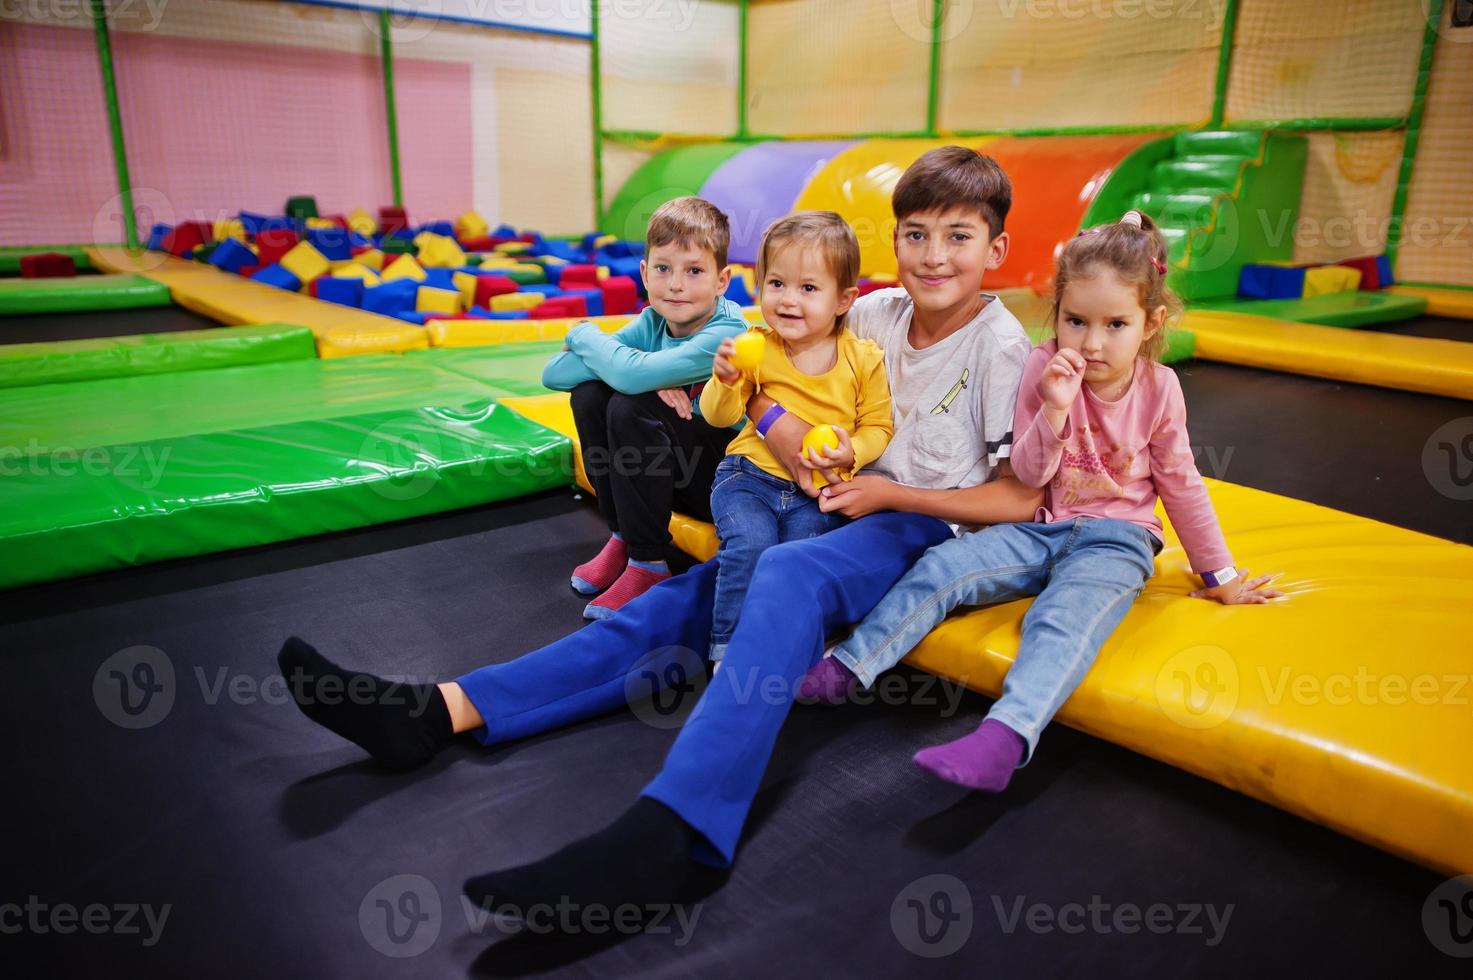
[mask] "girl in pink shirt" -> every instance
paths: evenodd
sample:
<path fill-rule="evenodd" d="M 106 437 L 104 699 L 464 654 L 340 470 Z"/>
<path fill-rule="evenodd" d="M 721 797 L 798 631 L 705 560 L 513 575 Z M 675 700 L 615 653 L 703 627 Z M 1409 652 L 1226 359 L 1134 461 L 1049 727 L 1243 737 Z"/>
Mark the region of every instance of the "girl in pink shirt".
<path fill-rule="evenodd" d="M 1033 351 L 1023 373 L 1013 425 L 1012 470 L 1023 483 L 1047 489 L 1034 523 L 994 525 L 931 548 L 844 642 L 806 676 L 800 694 L 830 703 L 842 702 L 855 678 L 868 687 L 956 607 L 1038 596 L 1023 621 L 1021 647 L 998 699 L 977 731 L 949 744 L 923 749 L 914 761 L 948 782 L 997 793 L 1032 755 L 1042 730 L 1087 673 L 1101 647 L 1154 571 L 1154 557 L 1162 548 L 1162 526 L 1153 509 L 1159 495 L 1203 588 L 1190 594 L 1227 604 L 1262 603 L 1281 594 L 1234 566 L 1189 446 L 1181 387 L 1174 372 L 1158 362 L 1168 314 L 1179 303 L 1165 284 L 1167 246 L 1149 218 L 1131 210 L 1118 223 L 1084 231 L 1064 248 L 1058 260 L 1053 315 L 1056 338 Z"/>

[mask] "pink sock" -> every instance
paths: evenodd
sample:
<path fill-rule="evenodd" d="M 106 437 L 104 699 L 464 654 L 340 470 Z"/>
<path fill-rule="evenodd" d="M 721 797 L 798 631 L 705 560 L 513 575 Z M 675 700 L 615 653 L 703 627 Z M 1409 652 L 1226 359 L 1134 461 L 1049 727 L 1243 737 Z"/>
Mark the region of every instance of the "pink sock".
<path fill-rule="evenodd" d="M 838 705 L 846 702 L 851 684 L 856 680 L 855 676 L 839 659 L 832 657 L 824 657 L 802 678 L 796 699 L 829 705 Z"/>
<path fill-rule="evenodd" d="M 572 588 L 581 595 L 594 595 L 608 588 L 619 576 L 627 563 L 627 546 L 622 538 L 611 536 L 594 558 L 576 567 L 573 572 L 571 582 Z"/>
<path fill-rule="evenodd" d="M 619 609 L 658 583 L 671 577 L 669 571 L 656 571 L 629 564 L 615 582 L 600 596 L 585 607 L 584 617 L 593 620 L 609 618 Z"/>
<path fill-rule="evenodd" d="M 1026 748 L 1025 740 L 1005 724 L 992 719 L 985 719 L 976 731 L 952 742 L 922 750 L 914 756 L 914 761 L 922 768 L 944 780 L 984 792 L 999 793 L 1006 788 Z"/>

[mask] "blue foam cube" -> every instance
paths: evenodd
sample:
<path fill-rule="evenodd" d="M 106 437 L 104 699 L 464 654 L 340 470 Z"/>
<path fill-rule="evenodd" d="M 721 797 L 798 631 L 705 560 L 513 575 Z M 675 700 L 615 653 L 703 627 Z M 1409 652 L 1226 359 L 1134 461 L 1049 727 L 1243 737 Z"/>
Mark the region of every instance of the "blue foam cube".
<path fill-rule="evenodd" d="M 724 295 L 727 300 L 742 306 L 754 305 L 754 300 L 747 287 L 745 279 L 736 275 L 732 275 Z"/>
<path fill-rule="evenodd" d="M 426 277 L 420 284 L 421 285 L 445 290 L 458 291 L 458 287 L 454 281 L 455 270 L 447 268 L 432 268 L 425 269 Z"/>
<path fill-rule="evenodd" d="M 351 259 L 352 255 L 348 230 L 340 227 L 307 229 L 306 240 L 316 248 L 323 256 L 331 261 Z"/>
<path fill-rule="evenodd" d="M 562 295 L 563 291 L 555 284 L 550 282 L 548 283 L 536 283 L 520 284 L 518 292 L 533 292 L 540 293 L 548 297 Z"/>
<path fill-rule="evenodd" d="M 363 294 L 366 287 L 364 279 L 344 277 L 322 277 L 315 281 L 317 299 L 352 307 L 361 307 L 363 302 Z"/>
<path fill-rule="evenodd" d="M 150 231 L 147 246 L 147 250 L 152 250 L 161 251 L 165 249 L 164 241 L 167 236 L 172 230 L 172 226 L 161 223 L 153 225 Z"/>
<path fill-rule="evenodd" d="M 238 274 L 241 268 L 257 264 L 257 256 L 245 244 L 234 238 L 227 238 L 218 245 L 210 255 L 208 263 L 222 270 Z"/>
<path fill-rule="evenodd" d="M 520 235 L 516 229 L 506 224 L 498 225 L 491 233 L 489 237 L 504 238 L 516 238 Z"/>
<path fill-rule="evenodd" d="M 565 295 L 576 296 L 581 296 L 585 299 L 586 315 L 591 316 L 601 316 L 604 312 L 603 294 L 601 290 L 595 289 L 568 290 Z"/>
<path fill-rule="evenodd" d="M 1376 262 L 1377 273 L 1379 286 L 1383 289 L 1387 287 L 1395 284 L 1390 258 L 1387 255 L 1383 254 L 1377 257 Z"/>
<path fill-rule="evenodd" d="M 507 311 L 492 311 L 480 306 L 472 306 L 470 312 L 480 318 L 495 320 L 511 320 L 528 319 L 531 312 L 527 310 Z"/>
<path fill-rule="evenodd" d="M 301 289 L 301 282 L 288 270 L 278 263 L 272 263 L 259 270 L 251 276 L 253 280 L 285 290 L 295 292 Z"/>
<path fill-rule="evenodd" d="M 415 234 L 427 232 L 451 238 L 455 238 L 455 231 L 453 222 L 449 221 L 435 221 L 420 225 Z"/>
<path fill-rule="evenodd" d="M 410 279 L 397 279 L 379 285 L 365 287 L 362 296 L 362 308 L 367 311 L 392 315 L 413 311 L 416 305 L 419 283 Z"/>
<path fill-rule="evenodd" d="M 1246 264 L 1241 269 L 1238 291 L 1239 297 L 1254 299 L 1296 299 L 1302 297 L 1304 289 L 1305 269 L 1301 267 L 1290 267 L 1270 265 Z"/>

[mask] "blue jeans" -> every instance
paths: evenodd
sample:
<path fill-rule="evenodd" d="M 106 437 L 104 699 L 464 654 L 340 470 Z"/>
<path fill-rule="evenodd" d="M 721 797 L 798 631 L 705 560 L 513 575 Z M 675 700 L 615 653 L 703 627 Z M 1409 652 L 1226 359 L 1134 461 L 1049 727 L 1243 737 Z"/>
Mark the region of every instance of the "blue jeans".
<path fill-rule="evenodd" d="M 1123 618 L 1153 572 L 1160 541 L 1148 531 L 1129 522 L 1081 517 L 1070 521 L 997 525 L 944 542 L 926 553 L 833 653 L 869 687 L 878 674 L 897 663 L 957 606 L 986 604 L 1038 595 L 1024 618 L 1019 652 L 1006 677 L 1003 692 L 987 714 L 1025 738 L 1027 748 L 1020 765 L 1030 760 L 1042 730 L 1087 673 L 1102 645 Z"/>
<path fill-rule="evenodd" d="M 709 502 L 720 542 L 717 557 L 718 570 L 715 591 L 709 660 L 721 661 L 734 632 L 760 555 L 775 544 L 814 537 L 841 526 L 846 520 L 841 514 L 821 512 L 817 501 L 807 496 L 794 481 L 774 477 L 743 456 L 727 455 L 717 467 Z"/>
<path fill-rule="evenodd" d="M 934 518 L 902 513 L 879 513 L 857 520 L 819 537 L 779 545 L 762 554 L 722 669 L 705 690 L 667 756 L 662 772 L 643 792 L 674 810 L 704 838 L 693 857 L 725 867 L 733 859 L 739 835 L 799 681 L 822 655 L 826 636 L 861 619 L 927 549 L 952 536 L 949 526 Z M 483 667 L 456 679 L 487 724 L 474 733 L 485 746 L 540 733 L 631 705 L 631 687 L 648 694 L 654 686 L 687 682 L 681 671 L 709 642 L 717 569 L 712 560 L 658 584 L 606 620 L 597 621 L 549 645 L 508 662 Z"/>

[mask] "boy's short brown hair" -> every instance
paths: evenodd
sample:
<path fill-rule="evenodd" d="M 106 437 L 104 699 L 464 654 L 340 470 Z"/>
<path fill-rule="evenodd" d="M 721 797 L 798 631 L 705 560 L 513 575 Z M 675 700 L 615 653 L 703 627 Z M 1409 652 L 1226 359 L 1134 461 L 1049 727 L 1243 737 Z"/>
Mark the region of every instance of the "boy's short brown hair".
<path fill-rule="evenodd" d="M 996 160 L 967 147 L 952 145 L 927 151 L 908 167 L 896 185 L 892 199 L 893 210 L 897 223 L 916 213 L 931 211 L 945 211 L 959 206 L 977 211 L 987 223 L 992 238 L 1002 233 L 1012 200 L 1012 187 L 1008 176 Z"/>
<path fill-rule="evenodd" d="M 712 203 L 695 196 L 683 196 L 662 204 L 650 217 L 645 240 L 647 250 L 673 244 L 709 251 L 715 256 L 717 271 L 726 266 L 730 237 L 729 224 L 726 215 Z"/>

